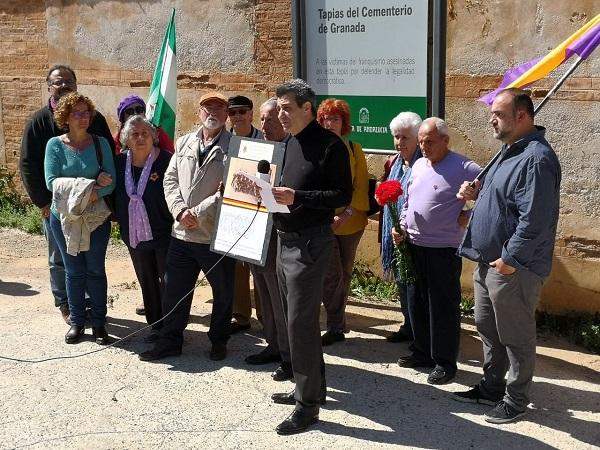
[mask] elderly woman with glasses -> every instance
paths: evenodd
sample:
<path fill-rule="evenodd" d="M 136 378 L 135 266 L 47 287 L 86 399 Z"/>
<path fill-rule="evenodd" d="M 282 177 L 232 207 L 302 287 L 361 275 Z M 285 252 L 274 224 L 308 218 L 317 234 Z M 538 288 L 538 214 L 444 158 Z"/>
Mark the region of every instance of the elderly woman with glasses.
<path fill-rule="evenodd" d="M 162 317 L 161 299 L 164 288 L 164 279 L 167 253 L 173 219 L 166 202 L 163 187 L 164 175 L 172 155 L 160 147 L 157 130 L 143 115 L 135 115 L 128 118 L 121 130 L 120 141 L 124 152 L 118 155 L 115 160 L 117 177 L 117 182 L 114 195 L 116 216 L 119 224 L 121 237 L 128 249 L 141 290 L 147 323 L 152 325 L 152 333 L 146 338 L 146 342 L 152 342 L 157 336 L 156 330 L 160 329 L 162 322 L 158 322 Z"/>
<path fill-rule="evenodd" d="M 73 201 L 83 209 L 82 216 L 87 211 L 100 208 L 95 205 L 114 190 L 115 169 L 110 145 L 105 138 L 89 134 L 87 130 L 95 113 L 94 105 L 89 98 L 75 92 L 61 98 L 54 112 L 55 121 L 59 128 L 68 130 L 65 134 L 49 139 L 46 148 L 44 166 L 46 185 L 53 194 L 50 219 L 50 228 L 58 245 L 65 265 L 66 285 L 70 314 L 71 327 L 65 336 L 66 343 L 71 344 L 78 342 L 83 334 L 86 316 L 86 304 L 85 293 L 88 292 L 93 334 L 96 343 L 103 345 L 109 341 L 105 326 L 107 310 L 107 281 L 105 267 L 105 257 L 111 228 L 108 208 L 104 206 L 105 215 L 99 215 L 94 228 L 89 221 L 78 227 L 78 233 L 74 232 L 74 223 L 78 223 L 76 216 L 71 217 L 63 206 L 67 195 L 70 205 Z M 74 242 L 78 243 L 77 248 L 72 247 Z"/>
<path fill-rule="evenodd" d="M 121 131 L 127 119 L 135 115 L 145 115 L 146 111 L 146 105 L 143 99 L 136 95 L 129 95 L 122 99 L 117 108 L 117 116 L 119 123 L 117 131 L 113 136 L 115 144 L 115 154 L 121 153 L 122 149 L 120 138 Z M 157 129 L 158 143 L 159 148 L 166 151 L 172 155 L 174 152 L 174 143 L 161 127 Z"/>
<path fill-rule="evenodd" d="M 333 98 L 325 100 L 321 103 L 317 112 L 317 120 L 321 126 L 333 132 L 344 141 L 348 150 L 353 186 L 353 192 L 350 204 L 336 210 L 332 226 L 336 239 L 329 269 L 324 281 L 323 301 L 327 314 L 327 331 L 322 337 L 322 345 L 326 346 L 345 339 L 344 332 L 346 331 L 345 310 L 357 248 L 367 223 L 367 212 L 369 208 L 368 193 L 368 174 L 366 161 L 361 144 L 351 141 L 346 137 L 351 133 L 350 111 L 349 106 L 345 101 Z"/>

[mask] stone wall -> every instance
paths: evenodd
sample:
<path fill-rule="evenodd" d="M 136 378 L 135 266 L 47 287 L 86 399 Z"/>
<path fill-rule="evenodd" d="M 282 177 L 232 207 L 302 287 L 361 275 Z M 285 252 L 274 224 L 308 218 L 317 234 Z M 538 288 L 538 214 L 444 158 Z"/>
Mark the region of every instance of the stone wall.
<path fill-rule="evenodd" d="M 48 100 L 45 79 L 47 68 L 54 63 L 69 63 L 77 72 L 80 91 L 90 96 L 107 118 L 112 128 L 116 125 L 115 110 L 119 99 L 131 92 L 146 97 L 156 57 L 172 6 L 177 10 L 178 100 L 177 111 L 177 134 L 193 129 L 196 122 L 197 99 L 204 91 L 216 89 L 226 94 L 243 93 L 259 103 L 271 96 L 275 85 L 292 76 L 290 0 L 141 0 L 137 1 L 71 0 L 3 0 L 0 6 L 0 163 L 17 173 L 20 140 L 26 117 Z M 487 125 L 487 109 L 475 98 L 497 85 L 506 69 L 531 58 L 545 54 L 598 12 L 598 0 L 537 1 L 448 0 L 448 25 L 446 99 L 446 117 L 452 130 L 451 145 L 483 165 L 499 147 Z M 596 124 L 600 113 L 600 50 L 576 72 L 538 116 L 538 122 L 548 128 L 547 136 L 559 155 L 563 167 L 562 204 L 553 274 L 543 292 L 542 308 L 553 311 L 578 310 L 600 311 L 600 228 L 597 224 L 600 216 L 600 127 Z M 360 258 L 378 269 L 377 223 L 371 221 L 359 249 Z M 556 75 L 536 84 L 532 94 L 538 102 L 557 79 Z M 369 169 L 376 174 L 382 164 L 382 158 L 371 158 Z M 465 288 L 470 289 L 470 265 L 466 263 L 463 278 Z"/>

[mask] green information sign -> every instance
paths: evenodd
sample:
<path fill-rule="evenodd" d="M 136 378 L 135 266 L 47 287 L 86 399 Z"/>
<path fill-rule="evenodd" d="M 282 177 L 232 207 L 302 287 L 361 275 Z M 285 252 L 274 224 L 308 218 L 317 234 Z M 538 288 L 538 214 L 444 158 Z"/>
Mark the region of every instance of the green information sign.
<path fill-rule="evenodd" d="M 425 118 L 427 111 L 427 62 L 428 2 L 423 0 L 408 0 L 401 2 L 390 0 L 306 0 L 303 5 L 304 25 L 304 76 L 317 93 L 319 101 L 329 97 L 342 98 L 350 104 L 352 116 L 352 140 L 360 142 L 366 150 L 393 150 L 393 142 L 390 135 L 389 122 L 401 111 L 413 111 Z"/>

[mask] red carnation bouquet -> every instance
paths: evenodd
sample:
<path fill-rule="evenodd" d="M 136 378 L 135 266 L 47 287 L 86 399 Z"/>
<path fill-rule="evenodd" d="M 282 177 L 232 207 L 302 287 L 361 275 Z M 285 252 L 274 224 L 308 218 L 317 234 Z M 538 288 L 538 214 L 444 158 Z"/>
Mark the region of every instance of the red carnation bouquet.
<path fill-rule="evenodd" d="M 398 208 L 397 203 L 399 198 L 403 193 L 402 184 L 396 180 L 388 180 L 379 184 L 374 194 L 378 204 L 383 207 L 387 205 L 389 209 L 393 226 L 398 232 L 402 232 L 400 224 Z M 394 261 L 401 279 L 407 284 L 414 284 L 417 278 L 413 260 L 409 248 L 405 240 L 399 244 L 394 246 Z"/>

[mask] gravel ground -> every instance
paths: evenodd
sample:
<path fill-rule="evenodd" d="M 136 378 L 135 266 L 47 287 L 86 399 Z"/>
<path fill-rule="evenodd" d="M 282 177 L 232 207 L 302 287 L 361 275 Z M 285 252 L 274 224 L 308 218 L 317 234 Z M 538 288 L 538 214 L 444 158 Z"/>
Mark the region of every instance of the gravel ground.
<path fill-rule="evenodd" d="M 208 360 L 209 343 L 206 334 L 210 316 L 210 289 L 197 289 L 182 356 L 153 363 L 141 363 L 136 355 L 147 347 L 142 342 L 145 332 L 94 355 L 32 364 L 0 360 L 0 448 L 121 449 L 186 448 L 218 449 L 309 448 L 313 449 L 416 448 L 536 449 L 541 448 L 585 449 L 600 446 L 600 358 L 555 337 L 540 336 L 536 372 L 529 413 L 520 422 L 498 426 L 487 424 L 481 416 L 490 407 L 453 402 L 449 394 L 477 382 L 480 375 L 482 349 L 471 320 L 463 321 L 460 363 L 456 382 L 438 388 L 427 384 L 425 372 L 397 367 L 396 359 L 407 352 L 406 344 L 388 344 L 383 338 L 398 326 L 399 310 L 395 304 L 373 303 L 352 299 L 348 308 L 349 333 L 345 342 L 326 348 L 328 399 L 320 414 L 320 422 L 307 433 L 284 438 L 275 434 L 274 427 L 291 412 L 291 407 L 270 403 L 270 393 L 292 389 L 292 383 L 274 383 L 268 374 L 276 365 L 248 367 L 242 359 L 264 346 L 258 321 L 249 332 L 231 337 L 228 359 L 219 363 Z M 74 356 L 100 348 L 87 338 L 77 345 L 64 345 L 65 326 L 50 297 L 44 239 L 12 230 L 0 229 L 0 355 L 33 360 L 59 355 Z M 135 277 L 124 247 L 111 245 L 108 258 L 109 293 L 114 305 L 109 311 L 109 333 L 116 339 L 144 326 L 144 320 L 133 312 L 141 297 L 134 283 Z"/>

